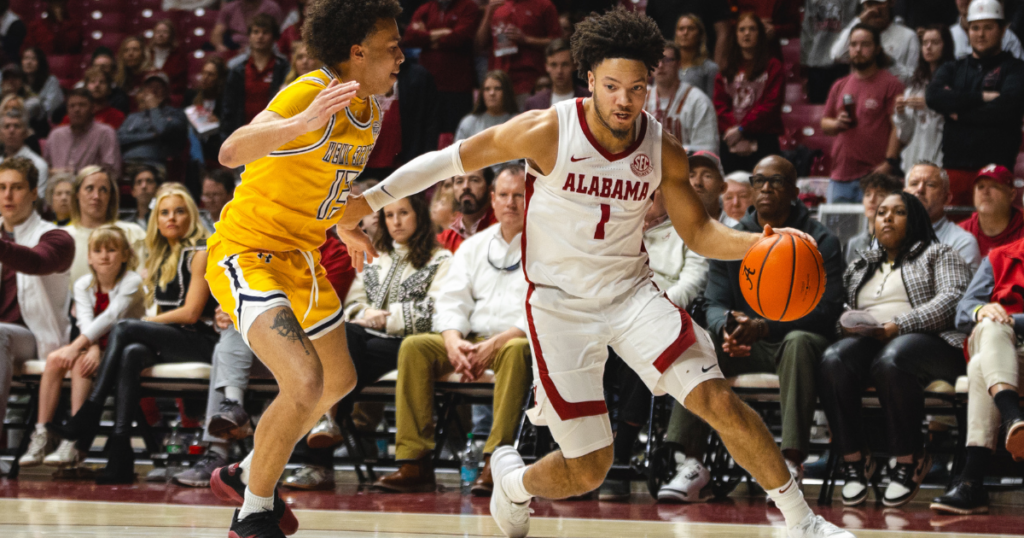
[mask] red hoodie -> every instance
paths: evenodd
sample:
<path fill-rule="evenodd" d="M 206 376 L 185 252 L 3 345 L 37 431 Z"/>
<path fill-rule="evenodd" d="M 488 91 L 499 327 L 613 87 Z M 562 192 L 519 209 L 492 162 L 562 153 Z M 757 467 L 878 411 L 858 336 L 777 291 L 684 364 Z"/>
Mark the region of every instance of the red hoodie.
<path fill-rule="evenodd" d="M 1024 215 L 1018 208 L 1011 208 L 1012 212 L 1009 224 L 1000 234 L 991 237 L 983 233 L 980 225 L 977 212 L 976 212 L 967 220 L 960 223 L 961 227 L 972 234 L 976 239 L 978 243 L 981 256 L 987 256 L 992 249 L 1011 243 L 1020 239 L 1024 238 Z"/>

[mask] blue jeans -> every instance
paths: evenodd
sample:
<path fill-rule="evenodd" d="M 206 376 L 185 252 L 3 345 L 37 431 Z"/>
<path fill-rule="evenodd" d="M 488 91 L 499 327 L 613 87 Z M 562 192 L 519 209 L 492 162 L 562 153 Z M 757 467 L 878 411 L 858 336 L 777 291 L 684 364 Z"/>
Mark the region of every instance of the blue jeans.
<path fill-rule="evenodd" d="M 839 181 L 831 180 L 828 187 L 827 196 L 827 201 L 829 204 L 840 203 L 861 203 L 863 194 L 858 180 L 844 181 Z"/>

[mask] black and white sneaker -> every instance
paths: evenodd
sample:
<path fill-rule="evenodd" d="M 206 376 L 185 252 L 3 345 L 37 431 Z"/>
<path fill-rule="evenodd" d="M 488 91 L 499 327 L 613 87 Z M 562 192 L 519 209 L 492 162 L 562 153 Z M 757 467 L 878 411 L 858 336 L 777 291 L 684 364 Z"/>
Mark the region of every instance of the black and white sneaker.
<path fill-rule="evenodd" d="M 215 470 L 211 473 L 210 482 L 211 491 L 221 500 L 233 502 L 240 506 L 244 503 L 244 494 L 247 486 L 241 480 L 242 471 L 238 462 Z M 275 487 L 274 496 L 274 510 L 270 512 L 278 523 L 283 533 L 289 536 L 297 532 L 299 525 L 296 517 L 290 508 L 280 497 Z"/>
<path fill-rule="evenodd" d="M 900 507 L 910 502 L 916 495 L 924 478 L 932 464 L 932 456 L 926 453 L 911 463 L 897 464 L 892 471 L 890 484 L 887 488 L 883 497 L 883 504 L 888 507 Z"/>
<path fill-rule="evenodd" d="M 861 460 L 854 462 L 844 462 L 843 467 L 844 485 L 842 489 L 842 495 L 844 506 L 855 506 L 864 502 L 868 496 L 869 490 L 869 484 L 876 471 L 876 463 L 870 454 L 866 454 Z"/>
<path fill-rule="evenodd" d="M 945 495 L 934 499 L 930 506 L 932 510 L 942 513 L 950 513 L 960 515 L 971 515 L 988 513 L 989 503 L 987 492 L 982 484 L 962 480 L 955 483 Z"/>
<path fill-rule="evenodd" d="M 284 538 L 285 536 L 278 525 L 275 516 L 269 511 L 253 513 L 240 521 L 238 518 L 240 510 L 236 508 L 232 521 L 228 536 L 230 538 Z"/>
<path fill-rule="evenodd" d="M 230 399 L 226 399 L 221 402 L 218 412 L 209 418 L 207 427 L 210 435 L 220 438 L 230 440 L 244 439 L 252 434 L 254 430 L 250 417 L 238 401 Z"/>

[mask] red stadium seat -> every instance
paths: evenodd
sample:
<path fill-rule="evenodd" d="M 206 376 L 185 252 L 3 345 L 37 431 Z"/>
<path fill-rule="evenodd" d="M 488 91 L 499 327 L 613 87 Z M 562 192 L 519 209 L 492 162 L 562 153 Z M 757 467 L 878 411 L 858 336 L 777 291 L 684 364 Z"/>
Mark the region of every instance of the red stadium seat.
<path fill-rule="evenodd" d="M 149 9 L 153 11 L 158 11 L 162 9 L 162 0 L 131 0 L 133 7 L 133 11 L 140 11 L 144 9 Z"/>
<path fill-rule="evenodd" d="M 48 57 L 48 61 L 51 73 L 63 82 L 65 80 L 77 80 L 81 78 L 82 72 L 82 55 L 73 54 L 71 55 L 52 55 Z"/>
<path fill-rule="evenodd" d="M 820 121 L 824 114 L 824 105 L 792 104 L 785 104 L 783 108 L 782 120 L 785 128 L 797 131 L 801 131 L 806 127 L 811 127 L 816 133 L 820 128 Z"/>
<path fill-rule="evenodd" d="M 10 10 L 20 16 L 25 22 L 39 18 L 40 15 L 45 12 L 45 4 L 34 0 L 11 0 L 9 6 Z"/>
<path fill-rule="evenodd" d="M 194 82 L 205 64 L 206 60 L 206 54 L 203 50 L 198 50 L 188 55 L 188 79 L 190 83 Z"/>
<path fill-rule="evenodd" d="M 783 64 L 787 79 L 791 81 L 799 79 L 800 75 L 799 66 L 800 68 L 800 41 L 798 38 L 780 39 L 781 44 Z"/>
<path fill-rule="evenodd" d="M 102 32 L 113 32 L 124 33 L 128 30 L 127 25 L 129 21 L 129 17 L 124 13 L 98 10 L 93 10 L 85 21 L 83 21 L 83 27 L 86 34 L 90 34 L 94 31 L 98 30 Z"/>
<path fill-rule="evenodd" d="M 808 101 L 804 89 L 803 84 L 799 82 L 790 82 L 786 84 L 785 102 L 788 104 L 804 104 Z"/>
<path fill-rule="evenodd" d="M 85 50 L 94 50 L 100 46 L 104 46 L 115 52 L 119 49 L 121 43 L 128 34 L 116 32 L 104 32 L 96 30 L 87 34 L 85 40 Z"/>
<path fill-rule="evenodd" d="M 107 13 L 129 14 L 133 8 L 131 0 L 89 0 L 86 2 L 82 2 L 86 5 L 90 12 L 97 10 Z"/>

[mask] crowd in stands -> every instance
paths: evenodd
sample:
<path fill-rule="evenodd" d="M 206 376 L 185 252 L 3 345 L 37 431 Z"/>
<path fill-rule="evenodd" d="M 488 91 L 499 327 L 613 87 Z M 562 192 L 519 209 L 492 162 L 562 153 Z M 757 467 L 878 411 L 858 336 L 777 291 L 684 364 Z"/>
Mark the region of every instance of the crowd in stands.
<path fill-rule="evenodd" d="M 912 500 L 932 464 L 923 433 L 925 388 L 936 381 L 969 380 L 966 464 L 934 509 L 979 514 L 988 504 L 983 480 L 998 452 L 1024 459 L 1024 419 L 1019 408 L 1020 368 L 1017 344 L 1024 333 L 1024 220 L 1020 155 L 1024 117 L 1024 52 L 1016 33 L 1024 28 L 1024 3 L 1019 0 L 649 0 L 640 3 L 665 34 L 664 57 L 650 77 L 645 110 L 690 152 L 690 182 L 712 219 L 757 234 L 767 225 L 800 229 L 816 239 L 828 281 L 816 310 L 798 320 L 780 323 L 760 317 L 742 296 L 740 262 L 707 260 L 682 243 L 656 190 L 644 224 L 644 244 L 654 282 L 710 332 L 724 374 L 774 373 L 779 379 L 783 454 L 794 478 L 803 478 L 816 407 L 824 409 L 841 463 L 845 504 L 863 503 L 887 459 L 871 454 L 866 429 L 884 430 L 890 465 L 883 503 L 898 507 Z M 182 419 L 204 418 L 203 457 L 173 478 L 184 486 L 208 487 L 211 472 L 232 458 L 231 443 L 252 435 L 254 419 L 244 406 L 254 356 L 199 276 L 206 264 L 205 246 L 241 173 L 216 162 L 222 140 L 264 110 L 283 86 L 326 69 L 301 41 L 306 0 L 167 1 L 140 32 L 104 46 L 88 32 L 88 14 L 68 0 L 0 1 L 0 336 L 0 418 L 19 363 L 45 358 L 36 422 L 20 465 L 80 466 L 95 438 L 108 395 L 117 401 L 100 483 L 131 483 L 135 478 L 132 424 L 139 416 L 142 371 L 158 363 L 201 362 L 212 364 L 206 410 L 181 407 Z M 474 406 L 470 428 L 486 439 L 484 468 L 472 491 L 490 495 L 489 453 L 513 442 L 531 381 L 520 240 L 525 212 L 527 169 L 513 161 L 451 178 L 429 192 L 392 203 L 360 223 L 382 256 L 359 274 L 335 233 L 319 248 L 324 267 L 344 306 L 347 340 L 358 377 L 356 388 L 317 423 L 293 456 L 300 465 L 282 484 L 299 489 L 333 489 L 333 455 L 345 422 L 372 433 L 381 424 L 381 408 L 357 402 L 359 391 L 396 369 L 396 457 L 400 467 L 374 484 L 382 492 L 434 492 L 434 383 L 449 380 L 494 383 L 494 406 Z M 532 111 L 590 96 L 586 75 L 577 73 L 571 52 L 573 22 L 618 3 L 553 0 L 409 0 L 400 23 L 407 58 L 390 93 L 374 97 L 384 115 L 367 168 L 351 192 L 358 194 L 410 159 Z M 708 499 L 707 426 L 676 403 L 663 441 L 675 450 L 675 463 L 657 497 L 661 501 L 700 502 Z M 615 461 L 628 464 L 649 413 L 652 394 L 612 351 L 605 375 L 610 403 L 615 402 Z M 798 145 L 823 138 L 828 203 L 862 204 L 865 229 L 855 237 L 841 238 L 815 218 L 814 204 L 805 205 L 798 181 L 812 172 Z M 860 398 L 872 386 L 882 404 L 883 424 L 866 424 Z M 603 500 L 627 499 L 630 484 L 608 479 L 600 491 Z M 797 106 L 816 113 L 794 138 L 788 117 Z M 202 28 L 182 26 L 180 13 L 216 12 Z M 81 73 L 50 68 L 70 57 L 83 59 Z M 66 421 L 59 401 L 65 376 L 72 386 Z"/>

